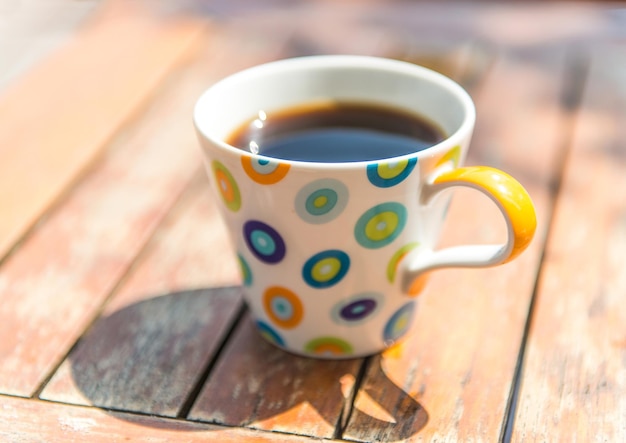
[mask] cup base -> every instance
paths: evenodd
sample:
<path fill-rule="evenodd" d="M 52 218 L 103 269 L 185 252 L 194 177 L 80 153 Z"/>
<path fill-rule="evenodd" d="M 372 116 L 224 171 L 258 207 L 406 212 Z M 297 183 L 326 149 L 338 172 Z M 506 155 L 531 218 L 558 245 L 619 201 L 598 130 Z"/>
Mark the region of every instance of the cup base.
<path fill-rule="evenodd" d="M 268 336 L 261 331 L 257 331 L 263 340 L 280 350 L 297 357 L 301 357 L 322 360 L 350 360 L 364 358 L 373 356 L 398 349 L 404 341 L 404 336 L 388 346 L 383 347 L 364 352 L 350 353 L 333 352 L 329 350 L 317 352 L 308 352 L 283 346 L 275 341 L 272 337 Z"/>

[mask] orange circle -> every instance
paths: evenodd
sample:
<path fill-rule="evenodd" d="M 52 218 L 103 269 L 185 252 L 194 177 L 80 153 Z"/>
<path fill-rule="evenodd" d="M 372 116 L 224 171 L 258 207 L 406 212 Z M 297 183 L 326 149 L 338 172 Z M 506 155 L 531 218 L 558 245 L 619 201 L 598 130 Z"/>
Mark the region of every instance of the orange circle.
<path fill-rule="evenodd" d="M 263 305 L 267 314 L 274 323 L 281 327 L 288 329 L 296 327 L 302 320 L 304 310 L 302 303 L 296 294 L 286 288 L 279 286 L 274 286 L 266 289 L 263 295 Z M 278 298 L 281 298 L 288 303 L 291 310 L 290 315 L 286 318 L 280 316 L 275 312 L 273 304 Z"/>
<path fill-rule="evenodd" d="M 252 157 L 244 156 L 241 159 L 242 166 L 247 175 L 257 183 L 266 185 L 273 184 L 283 179 L 289 170 L 290 166 L 289 164 L 271 161 L 276 165 L 274 170 L 265 174 L 258 172 L 254 167 L 252 161 Z"/>

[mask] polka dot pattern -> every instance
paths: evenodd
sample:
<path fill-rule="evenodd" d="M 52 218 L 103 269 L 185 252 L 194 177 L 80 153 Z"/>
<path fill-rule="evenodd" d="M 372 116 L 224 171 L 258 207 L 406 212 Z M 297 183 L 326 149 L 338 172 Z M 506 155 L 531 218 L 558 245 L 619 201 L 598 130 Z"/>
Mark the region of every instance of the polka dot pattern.
<path fill-rule="evenodd" d="M 360 245 L 369 249 L 375 249 L 383 247 L 389 244 L 399 236 L 405 226 L 407 218 L 407 213 L 406 209 L 402 204 L 394 202 L 386 202 L 373 207 L 366 211 L 359 219 L 356 224 L 354 231 L 355 238 Z"/>
<path fill-rule="evenodd" d="M 416 303 L 428 279 L 428 272 L 410 279 L 405 267 L 431 240 L 424 238 L 444 213 L 445 199 L 424 207 L 419 191 L 431 173 L 457 166 L 464 155 L 466 143 L 464 139 L 458 145 L 424 154 L 417 153 L 395 158 L 356 162 L 344 166 L 319 164 L 301 169 L 301 163 L 242 152 L 233 163 L 232 156 L 238 152 L 230 150 L 227 156 L 209 160 L 208 169 L 219 209 L 223 211 L 235 243 L 243 293 L 255 318 L 256 328 L 267 341 L 297 353 L 334 358 L 368 355 L 392 345 L 409 331 L 414 320 Z"/>
<path fill-rule="evenodd" d="M 329 287 L 335 285 L 345 276 L 349 269 L 350 265 L 350 261 L 349 257 L 345 252 L 338 250 L 327 250 L 316 254 L 307 260 L 302 271 L 302 276 L 305 282 L 311 287 L 320 289 Z"/>
<path fill-rule="evenodd" d="M 370 182 L 377 187 L 386 188 L 394 186 L 400 183 L 410 175 L 417 163 L 417 157 L 412 157 L 393 162 L 389 161 L 382 162 L 371 164 L 367 166 L 367 176 Z"/>
<path fill-rule="evenodd" d="M 284 178 L 290 169 L 290 165 L 286 163 L 282 163 L 274 159 L 263 157 L 242 156 L 241 159 L 242 165 L 244 170 L 249 177 L 257 183 L 264 185 L 269 185 L 277 183 Z"/>
<path fill-rule="evenodd" d="M 313 224 L 322 224 L 331 221 L 339 216 L 344 209 L 348 201 L 348 188 L 342 182 L 332 179 L 321 179 L 310 183 L 303 187 L 296 196 L 295 203 L 296 212 L 305 222 Z"/>
<path fill-rule="evenodd" d="M 295 293 L 286 288 L 279 286 L 274 286 L 267 289 L 263 295 L 263 305 L 266 313 L 276 325 L 285 329 L 290 329 L 296 327 L 301 321 L 304 313 L 304 309 L 301 301 Z"/>
<path fill-rule="evenodd" d="M 270 226 L 260 221 L 252 220 L 245 223 L 243 230 L 246 243 L 251 252 L 261 261 L 270 264 L 274 264 L 280 262 L 284 257 L 286 253 L 286 247 L 283 239 L 277 231 Z"/>
<path fill-rule="evenodd" d="M 242 201 L 241 200 L 241 195 L 237 183 L 228 169 L 223 164 L 218 161 L 213 161 L 211 165 L 216 185 L 223 202 L 229 210 L 236 212 L 240 209 Z"/>

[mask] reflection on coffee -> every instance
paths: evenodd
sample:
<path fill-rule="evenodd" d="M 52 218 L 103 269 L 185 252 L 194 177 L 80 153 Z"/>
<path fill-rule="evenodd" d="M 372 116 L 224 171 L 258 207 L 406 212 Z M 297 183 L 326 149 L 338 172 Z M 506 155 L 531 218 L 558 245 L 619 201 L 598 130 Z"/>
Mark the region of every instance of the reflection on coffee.
<path fill-rule="evenodd" d="M 226 141 L 233 146 L 256 153 L 275 158 L 312 162 L 350 162 L 374 160 L 410 154 L 430 147 L 446 138 L 444 132 L 433 123 L 417 115 L 398 109 L 366 103 L 325 101 L 306 104 L 266 114 L 262 110 L 258 116 L 245 123 L 232 133 Z"/>

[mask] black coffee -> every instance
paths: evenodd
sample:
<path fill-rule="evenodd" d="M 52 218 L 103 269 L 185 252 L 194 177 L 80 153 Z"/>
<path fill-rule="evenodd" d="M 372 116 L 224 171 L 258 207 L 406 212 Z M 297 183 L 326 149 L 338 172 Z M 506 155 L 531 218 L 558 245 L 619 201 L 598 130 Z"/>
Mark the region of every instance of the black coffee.
<path fill-rule="evenodd" d="M 432 123 L 417 115 L 397 109 L 371 104 L 345 102 L 319 102 L 286 109 L 266 115 L 261 111 L 258 117 L 247 122 L 235 131 L 226 141 L 233 146 L 256 153 L 275 158 L 315 162 L 348 162 L 374 160 L 410 154 L 432 146 L 445 138 L 444 132 Z"/>

